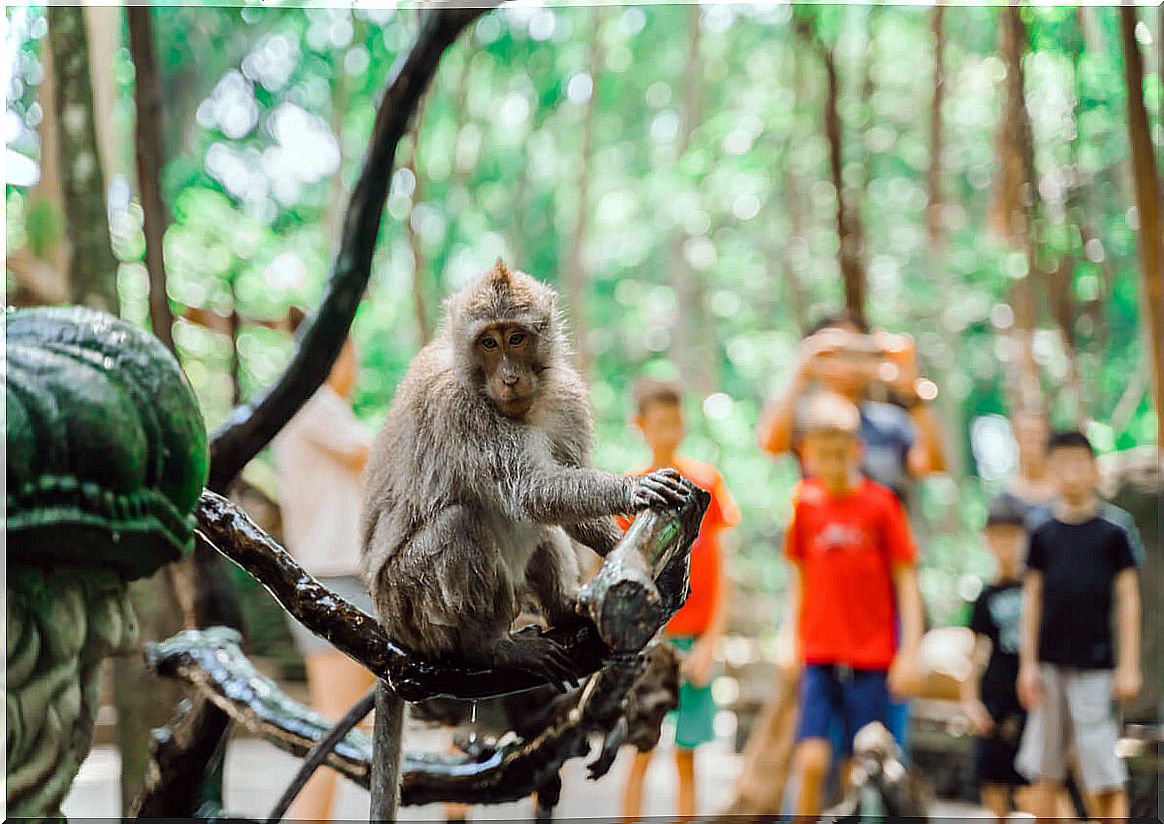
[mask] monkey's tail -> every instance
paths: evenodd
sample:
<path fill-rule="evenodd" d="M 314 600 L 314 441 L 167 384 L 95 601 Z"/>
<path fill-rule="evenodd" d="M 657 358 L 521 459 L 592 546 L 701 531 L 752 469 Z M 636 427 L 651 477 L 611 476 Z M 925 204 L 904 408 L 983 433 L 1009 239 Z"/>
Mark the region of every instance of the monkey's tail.
<path fill-rule="evenodd" d="M 405 702 L 381 679 L 376 688 L 371 783 L 371 821 L 395 822 L 399 803 L 402 754 L 402 737 Z"/>

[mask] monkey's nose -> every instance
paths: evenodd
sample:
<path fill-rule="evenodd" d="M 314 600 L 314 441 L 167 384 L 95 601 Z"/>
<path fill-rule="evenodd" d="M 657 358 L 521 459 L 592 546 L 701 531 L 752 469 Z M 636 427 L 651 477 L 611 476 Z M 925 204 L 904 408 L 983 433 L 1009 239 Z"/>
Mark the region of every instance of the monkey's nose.
<path fill-rule="evenodd" d="M 508 387 L 513 387 L 518 383 L 519 377 L 515 375 L 507 375 L 503 377 L 503 383 Z"/>

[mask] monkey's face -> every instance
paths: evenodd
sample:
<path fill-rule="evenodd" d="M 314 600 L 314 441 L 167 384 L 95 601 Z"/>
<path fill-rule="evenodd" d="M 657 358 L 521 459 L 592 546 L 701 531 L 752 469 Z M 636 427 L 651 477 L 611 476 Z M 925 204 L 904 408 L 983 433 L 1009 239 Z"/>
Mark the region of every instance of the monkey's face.
<path fill-rule="evenodd" d="M 483 371 L 486 392 L 502 414 L 511 418 L 520 418 L 528 412 L 538 392 L 540 368 L 537 357 L 537 334 L 528 327 L 517 323 L 500 323 L 487 327 L 478 335 L 475 345 L 475 352 Z"/>

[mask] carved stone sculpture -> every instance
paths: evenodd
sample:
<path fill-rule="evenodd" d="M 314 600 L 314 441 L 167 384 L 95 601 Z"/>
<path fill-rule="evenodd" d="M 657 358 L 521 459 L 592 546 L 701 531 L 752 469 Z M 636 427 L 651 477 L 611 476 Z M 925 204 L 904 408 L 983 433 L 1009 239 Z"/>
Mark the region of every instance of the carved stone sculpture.
<path fill-rule="evenodd" d="M 150 334 L 107 314 L 83 308 L 11 310 L 6 316 L 7 488 L 7 811 L 13 817 L 55 816 L 91 744 L 102 658 L 127 646 L 136 636 L 136 622 L 126 595 L 126 582 L 149 574 L 192 549 L 194 520 L 191 515 L 207 476 L 208 456 L 205 428 L 193 392 L 172 355 Z"/>

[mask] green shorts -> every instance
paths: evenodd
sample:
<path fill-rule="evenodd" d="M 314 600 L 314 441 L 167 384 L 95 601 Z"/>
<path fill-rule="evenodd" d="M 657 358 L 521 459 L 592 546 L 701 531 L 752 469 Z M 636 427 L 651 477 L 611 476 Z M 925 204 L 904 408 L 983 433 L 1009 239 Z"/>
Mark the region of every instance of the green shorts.
<path fill-rule="evenodd" d="M 692 749 L 715 739 L 714 724 L 716 709 L 710 682 L 699 688 L 683 678 L 680 685 L 677 710 L 670 713 L 676 722 L 675 745 L 681 749 Z M 668 636 L 667 640 L 671 643 L 682 653 L 689 653 L 698 638 L 694 636 Z"/>

